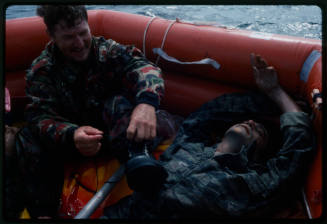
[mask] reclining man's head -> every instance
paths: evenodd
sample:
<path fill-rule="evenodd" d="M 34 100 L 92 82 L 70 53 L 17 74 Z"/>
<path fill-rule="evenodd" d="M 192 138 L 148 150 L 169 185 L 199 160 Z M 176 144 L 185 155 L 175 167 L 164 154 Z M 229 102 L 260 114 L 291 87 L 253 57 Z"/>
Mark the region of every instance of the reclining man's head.
<path fill-rule="evenodd" d="M 77 62 L 81 62 L 85 61 L 88 57 L 90 52 L 92 37 L 89 26 L 87 12 L 85 6 L 73 5 L 43 5 L 38 7 L 37 12 L 38 15 L 43 18 L 44 22 L 46 25 L 48 34 L 65 57 L 67 59 Z"/>
<path fill-rule="evenodd" d="M 256 151 L 254 156 L 259 155 L 262 150 L 267 148 L 269 139 L 268 133 L 266 129 L 263 125 L 252 120 L 248 120 L 241 123 L 236 124 L 230 127 L 225 133 L 221 143 L 218 146 L 217 151 L 224 153 L 236 153 L 240 151 L 243 145 L 247 145 L 252 144 L 255 140 L 256 144 Z"/>

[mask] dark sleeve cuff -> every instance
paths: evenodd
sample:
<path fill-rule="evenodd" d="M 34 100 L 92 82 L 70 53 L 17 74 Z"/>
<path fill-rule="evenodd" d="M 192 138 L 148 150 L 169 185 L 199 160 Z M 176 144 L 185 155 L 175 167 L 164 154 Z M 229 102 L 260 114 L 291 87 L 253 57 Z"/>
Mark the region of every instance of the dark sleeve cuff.
<path fill-rule="evenodd" d="M 145 92 L 141 93 L 139 97 L 136 100 L 136 104 L 140 104 L 143 103 L 151 105 L 157 110 L 159 107 L 160 103 L 158 95 L 154 93 L 150 92 Z"/>
<path fill-rule="evenodd" d="M 66 143 L 68 148 L 72 150 L 72 152 L 74 152 L 78 151 L 75 145 L 74 140 L 74 133 L 77 128 L 78 127 L 72 127 L 68 129 L 66 133 Z"/>

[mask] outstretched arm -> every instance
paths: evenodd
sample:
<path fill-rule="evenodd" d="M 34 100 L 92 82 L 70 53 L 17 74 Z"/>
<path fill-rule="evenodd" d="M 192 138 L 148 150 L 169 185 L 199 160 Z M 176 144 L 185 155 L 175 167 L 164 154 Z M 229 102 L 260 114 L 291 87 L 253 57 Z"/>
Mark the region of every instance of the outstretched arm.
<path fill-rule="evenodd" d="M 259 89 L 263 92 L 275 102 L 283 112 L 296 112 L 301 111 L 299 107 L 296 104 L 290 97 L 282 88 L 279 84 L 276 70 L 272 66 L 268 66 L 267 62 L 259 55 L 252 54 L 250 56 L 252 68 L 253 68 L 253 72 L 256 83 Z"/>

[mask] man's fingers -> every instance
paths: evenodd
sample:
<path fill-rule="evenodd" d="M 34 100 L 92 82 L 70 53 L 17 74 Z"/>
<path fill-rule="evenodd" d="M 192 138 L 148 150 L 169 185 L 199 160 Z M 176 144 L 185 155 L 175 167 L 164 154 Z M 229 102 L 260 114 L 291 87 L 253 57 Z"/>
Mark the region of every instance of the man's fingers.
<path fill-rule="evenodd" d="M 134 109 L 132 113 L 131 118 L 130 124 L 127 130 L 127 138 L 133 140 L 138 141 L 149 140 L 155 133 L 156 132 L 151 129 L 155 128 L 156 122 L 156 118 L 155 109 L 153 106 L 146 104 L 138 104 Z"/>
<path fill-rule="evenodd" d="M 258 69 L 256 68 L 258 67 L 253 66 L 252 69 L 253 67 L 253 72 L 254 78 L 255 80 L 259 79 L 260 73 Z"/>
<path fill-rule="evenodd" d="M 134 141 L 139 142 L 143 140 L 148 140 L 152 139 L 156 137 L 156 127 L 154 127 L 147 125 L 140 125 L 136 127 L 132 125 L 127 130 L 127 139 L 132 140 L 136 140 Z"/>
<path fill-rule="evenodd" d="M 84 135 L 84 136 L 79 138 L 79 141 L 82 143 L 86 144 L 90 143 L 93 144 L 94 142 L 98 142 L 104 137 L 101 135 Z"/>
<path fill-rule="evenodd" d="M 97 129 L 90 126 L 86 126 L 84 129 L 84 132 L 88 135 L 102 135 L 103 133 L 102 131 Z"/>
<path fill-rule="evenodd" d="M 132 140 L 134 139 L 136 132 L 137 131 L 135 126 L 134 124 L 130 124 L 128 127 L 126 133 L 127 131 L 127 139 Z"/>
<path fill-rule="evenodd" d="M 255 57 L 254 53 L 251 53 L 250 56 L 250 62 L 253 68 L 254 66 L 255 68 L 256 63 L 255 65 Z"/>
<path fill-rule="evenodd" d="M 150 139 L 154 139 L 156 136 L 156 127 L 152 128 L 151 127 L 150 134 Z"/>
<path fill-rule="evenodd" d="M 267 69 L 268 70 L 275 72 L 275 68 L 272 66 L 268 66 Z"/>
<path fill-rule="evenodd" d="M 142 140 L 146 139 L 146 135 L 147 135 L 146 131 L 147 131 L 145 127 L 143 126 L 139 126 L 137 129 L 136 135 L 135 137 L 135 141 L 138 142 L 142 141 Z"/>
<path fill-rule="evenodd" d="M 82 155 L 87 156 L 92 156 L 98 153 L 101 148 L 102 143 L 92 143 L 94 144 L 88 143 L 90 144 L 84 144 L 80 146 L 80 151 Z"/>
<path fill-rule="evenodd" d="M 104 137 L 101 135 L 89 135 L 88 137 L 89 141 L 96 142 L 102 139 Z"/>
<path fill-rule="evenodd" d="M 102 144 L 100 143 L 98 143 L 97 146 L 97 151 L 95 152 L 98 152 L 101 148 Z"/>
<path fill-rule="evenodd" d="M 253 54 L 255 53 L 251 53 L 250 56 L 250 62 L 252 66 L 253 71 L 254 69 L 254 74 L 255 78 L 257 78 L 259 74 L 259 69 L 261 69 L 260 56 L 258 55 Z"/>
<path fill-rule="evenodd" d="M 97 129 L 90 126 L 83 126 L 79 128 L 74 132 L 74 142 L 76 147 L 82 155 L 87 156 L 92 156 L 94 155 L 100 150 L 101 146 L 100 140 L 103 138 L 103 132 Z"/>
<path fill-rule="evenodd" d="M 257 60 L 257 63 L 260 69 L 261 68 L 266 68 L 268 65 L 266 61 L 264 60 L 266 59 L 264 59 L 259 55 L 256 56 Z"/>
<path fill-rule="evenodd" d="M 253 53 L 251 53 L 250 56 L 250 60 L 252 67 L 256 67 L 258 69 L 263 69 L 267 67 L 268 65 L 266 61 L 261 56 L 257 54 L 257 55 Z"/>

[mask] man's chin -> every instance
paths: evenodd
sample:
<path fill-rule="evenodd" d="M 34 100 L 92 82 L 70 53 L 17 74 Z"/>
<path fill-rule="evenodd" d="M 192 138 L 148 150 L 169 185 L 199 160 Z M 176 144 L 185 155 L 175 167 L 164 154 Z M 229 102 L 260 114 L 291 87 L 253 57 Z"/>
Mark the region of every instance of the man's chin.
<path fill-rule="evenodd" d="M 79 63 L 84 62 L 88 59 L 88 54 L 84 54 L 86 55 L 78 56 L 74 55 L 70 57 L 71 60 Z"/>

